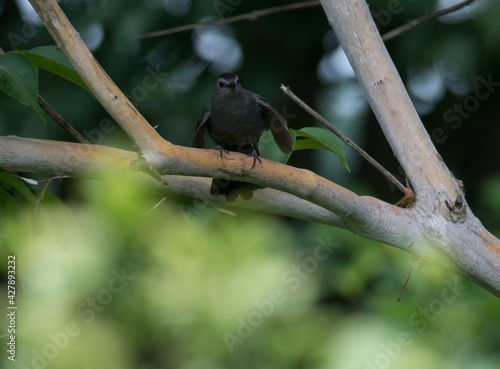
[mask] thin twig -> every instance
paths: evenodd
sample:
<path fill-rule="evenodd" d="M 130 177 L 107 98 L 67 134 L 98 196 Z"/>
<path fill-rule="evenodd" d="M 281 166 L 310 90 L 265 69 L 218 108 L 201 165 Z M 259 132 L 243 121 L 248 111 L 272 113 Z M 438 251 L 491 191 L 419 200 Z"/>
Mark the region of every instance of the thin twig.
<path fill-rule="evenodd" d="M 37 199 L 36 204 L 34 210 L 35 214 L 36 213 L 43 198 L 52 180 L 51 178 L 45 185 L 42 190 L 39 197 Z"/>
<path fill-rule="evenodd" d="M 420 266 L 422 262 L 422 259 L 418 257 L 414 256 L 412 261 L 408 276 L 405 282 L 399 297 L 396 302 L 400 302 L 404 291 L 408 283 L 413 270 L 416 270 L 421 267 Z"/>
<path fill-rule="evenodd" d="M 269 8 L 261 10 L 256 10 L 250 13 L 222 19 L 213 20 L 192 24 L 177 27 L 165 30 L 157 31 L 137 36 L 132 40 L 137 40 L 158 37 L 195 29 L 200 27 L 226 24 L 246 20 L 253 21 L 261 17 L 267 16 L 275 13 L 299 9 L 319 6 L 321 2 L 316 0 L 314 1 L 308 1 Z"/>
<path fill-rule="evenodd" d="M 60 116 L 39 94 L 38 96 L 38 103 L 53 120 L 62 128 L 78 141 L 81 143 L 90 144 L 92 143 L 82 135 L 73 127 Z"/>
<path fill-rule="evenodd" d="M 253 21 L 261 17 L 267 16 L 275 13 L 304 8 L 315 7 L 320 5 L 320 1 L 308 1 L 300 3 L 274 7 L 262 10 L 258 10 L 248 13 L 224 19 L 213 20 L 192 24 L 177 27 L 165 30 L 157 31 L 137 36 L 132 40 L 138 40 L 159 37 L 191 30 L 201 27 L 207 26 L 227 24 L 245 20 Z M 411 21 L 404 25 L 386 33 L 382 37 L 384 42 L 388 41 L 399 36 L 428 21 L 442 16 L 458 10 L 472 3 L 477 0 L 467 0 L 462 2 Z"/>
<path fill-rule="evenodd" d="M 57 175 L 52 177 L 40 180 L 37 181 L 37 185 L 38 185 L 45 182 L 50 182 L 56 179 L 62 179 L 75 178 L 69 175 Z M 25 178 L 20 177 L 21 179 L 26 180 Z"/>
<path fill-rule="evenodd" d="M 386 33 L 382 37 L 383 41 L 386 42 L 394 38 L 399 36 L 404 33 L 409 31 L 414 28 L 428 21 L 442 16 L 458 10 L 472 3 L 477 0 L 467 0 L 462 2 L 426 15 L 420 18 L 411 21 L 406 24 Z"/>
<path fill-rule="evenodd" d="M 329 122 L 305 103 L 292 92 L 288 86 L 281 85 L 281 90 L 303 109 L 341 139 L 349 146 L 357 152 L 366 160 L 378 170 L 403 193 L 406 194 L 405 187 L 388 171 L 351 140 L 337 129 Z"/>
<path fill-rule="evenodd" d="M 398 299 L 397 298 L 397 302 L 400 302 L 404 291 L 409 281 L 413 268 L 410 268 L 410 270 L 406 280 L 404 284 Z"/>
<path fill-rule="evenodd" d="M 45 181 L 47 182 L 41 192 L 39 197 L 37 199 L 36 206 L 35 204 L 34 212 L 36 213 L 43 198 L 44 197 L 47 190 L 53 180 L 58 179 L 70 178 L 70 176 L 69 176 L 59 175 L 61 176 L 56 176 L 49 178 L 45 180 L 38 181 L 38 185 L 39 184 Z"/>
<path fill-rule="evenodd" d="M 157 208 L 161 203 L 167 199 L 166 195 L 165 197 L 164 197 L 152 208 L 142 213 L 145 215 L 151 212 Z"/>

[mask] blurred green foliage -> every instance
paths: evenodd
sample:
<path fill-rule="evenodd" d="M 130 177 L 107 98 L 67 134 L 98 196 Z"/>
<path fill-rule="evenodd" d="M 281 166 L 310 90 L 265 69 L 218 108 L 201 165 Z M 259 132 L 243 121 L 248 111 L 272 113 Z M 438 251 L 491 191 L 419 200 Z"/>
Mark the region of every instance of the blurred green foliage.
<path fill-rule="evenodd" d="M 270 216 L 241 212 L 235 217 L 206 208 L 168 199 L 151 211 L 160 198 L 129 182 L 82 180 L 71 189 L 81 201 L 67 205 L 49 194 L 42 201 L 44 211 L 33 211 L 32 204 L 16 216 L 3 217 L 0 256 L 0 270 L 5 276 L 7 255 L 16 255 L 16 339 L 17 345 L 16 368 L 112 367 L 131 368 L 245 368 L 249 367 L 298 368 L 390 367 L 449 367 L 494 368 L 500 357 L 493 341 L 498 329 L 499 313 L 497 299 L 469 282 L 445 272 L 429 267 L 415 271 L 401 303 L 395 302 L 409 266 L 409 256 L 400 251 L 322 225 L 311 225 L 298 232 L 286 221 Z M 7 307 L 5 283 L 1 291 L 0 304 Z M 7 314 L 1 314 L 2 327 L 8 327 Z M 2 355 L 2 368 L 10 362 Z"/>
<path fill-rule="evenodd" d="M 401 303 L 395 303 L 410 267 L 411 255 L 332 227 L 241 211 L 234 217 L 191 201 L 171 196 L 152 211 L 161 198 L 128 181 L 54 180 L 35 212 L 34 198 L 40 196 L 42 185 L 32 188 L 11 176 L 4 178 L 0 216 L 0 305 L 7 307 L 7 255 L 16 254 L 17 354 L 14 367 L 3 350 L 1 367 L 34 368 L 222 368 L 497 368 L 499 360 L 498 334 L 500 312 L 497 299 L 474 284 L 429 266 L 414 271 Z M 500 42 L 499 3 L 485 0 L 460 17 L 430 22 L 392 41 L 387 46 L 440 153 L 458 178 L 464 181 L 470 206 L 489 229 L 498 234 L 500 213 L 498 165 L 490 159 L 498 156 L 500 94 L 495 86 L 486 99 L 478 99 L 475 93 L 481 78 L 500 82 Z M 165 139 L 188 146 L 199 113 L 210 97 L 220 67 L 227 58 L 209 60 L 205 52 L 216 51 L 221 42 L 197 49 L 206 36 L 201 29 L 152 40 L 131 41 L 138 34 L 219 17 L 215 2 L 163 1 L 61 1 L 62 7 L 106 71 Z M 283 82 L 393 172 L 403 176 L 356 83 L 342 68 L 336 53 L 338 44 L 320 7 L 281 14 L 223 27 L 213 36 L 231 40 L 231 51 L 239 50 L 241 59 L 229 71 L 238 73 L 245 87 L 262 95 L 279 110 L 288 113 L 291 128 L 298 129 L 314 123 L 278 90 Z M 90 94 L 68 82 L 40 71 L 40 93 L 54 108 L 92 142 L 131 149 L 132 145 Z M 401 196 L 348 148 L 345 155 L 353 174 L 347 174 L 333 153 L 305 150 L 293 154 L 289 164 L 308 168 L 359 193 L 373 195 L 394 203 Z M 15 1 L 0 1 L 0 45 L 7 51 L 54 44 L 46 30 L 22 18 Z M 72 140 L 48 119 L 45 126 L 28 108 L 0 95 L 0 135 Z M 390 2 L 370 0 L 370 7 L 382 33 L 434 10 L 435 0 Z M 259 0 L 226 2 L 234 7 L 223 14 L 224 18 L 288 2 Z M 0 340 L 6 348 L 8 319 L 2 307 Z M 45 176 L 23 174 L 36 180 Z"/>

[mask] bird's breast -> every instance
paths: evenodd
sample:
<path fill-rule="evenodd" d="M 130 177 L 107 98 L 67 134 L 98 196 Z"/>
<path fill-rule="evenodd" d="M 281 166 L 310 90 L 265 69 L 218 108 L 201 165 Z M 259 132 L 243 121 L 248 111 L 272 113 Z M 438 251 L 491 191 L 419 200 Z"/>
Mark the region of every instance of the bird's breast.
<path fill-rule="evenodd" d="M 264 121 L 261 109 L 256 102 L 239 99 L 234 100 L 226 99 L 225 103 L 212 102 L 210 120 L 208 123 L 208 132 L 217 144 L 222 145 L 244 145 L 252 143 L 257 143 L 264 128 Z"/>

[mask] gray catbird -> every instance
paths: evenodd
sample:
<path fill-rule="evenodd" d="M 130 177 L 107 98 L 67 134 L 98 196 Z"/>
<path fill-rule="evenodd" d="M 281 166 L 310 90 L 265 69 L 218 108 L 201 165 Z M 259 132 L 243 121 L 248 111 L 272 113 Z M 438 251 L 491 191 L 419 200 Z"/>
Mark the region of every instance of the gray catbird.
<path fill-rule="evenodd" d="M 264 129 L 270 129 L 279 148 L 285 153 L 290 153 L 293 148 L 293 142 L 287 128 L 287 122 L 264 98 L 243 88 L 240 84 L 238 76 L 230 73 L 224 73 L 218 77 L 212 99 L 204 108 L 198 121 L 191 143 L 191 147 L 204 148 L 205 129 L 218 146 L 222 158 L 223 152 L 234 151 L 254 156 L 254 166 L 259 157 L 258 142 Z M 233 201 L 240 195 L 245 199 L 251 199 L 254 190 L 260 187 L 256 185 L 240 182 L 218 179 L 213 179 L 210 191 L 211 195 L 225 195 L 228 201 Z"/>

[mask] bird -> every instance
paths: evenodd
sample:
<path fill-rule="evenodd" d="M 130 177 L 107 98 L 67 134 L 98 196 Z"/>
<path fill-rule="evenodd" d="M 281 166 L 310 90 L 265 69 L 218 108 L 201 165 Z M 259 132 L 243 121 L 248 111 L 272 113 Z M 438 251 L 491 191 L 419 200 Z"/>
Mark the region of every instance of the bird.
<path fill-rule="evenodd" d="M 234 151 L 246 154 L 254 158 L 252 169 L 257 161 L 261 162 L 258 146 L 258 142 L 264 129 L 270 129 L 274 139 L 280 150 L 287 154 L 293 151 L 293 141 L 287 129 L 287 122 L 271 104 L 261 96 L 242 87 L 238 76 L 232 73 L 223 73 L 217 79 L 212 98 L 203 109 L 196 125 L 194 135 L 191 141 L 191 146 L 197 148 L 204 148 L 206 130 L 217 146 L 214 148 L 220 150 L 220 155 L 223 159 L 223 153 Z M 237 199 L 239 194 L 243 199 L 251 199 L 255 190 L 262 187 L 257 185 L 241 182 L 214 178 L 211 183 L 210 194 L 214 196 L 224 195 L 227 201 L 233 201 Z"/>

